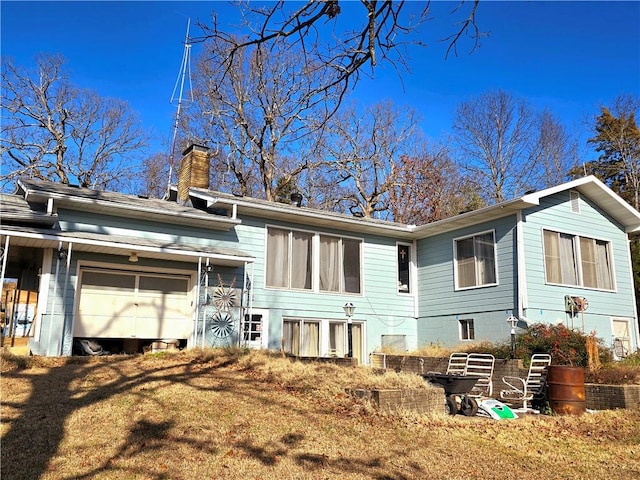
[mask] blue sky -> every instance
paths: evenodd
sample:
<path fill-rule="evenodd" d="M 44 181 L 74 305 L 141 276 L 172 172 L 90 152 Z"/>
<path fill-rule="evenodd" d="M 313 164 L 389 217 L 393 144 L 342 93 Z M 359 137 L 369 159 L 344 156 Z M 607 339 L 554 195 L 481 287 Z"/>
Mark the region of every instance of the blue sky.
<path fill-rule="evenodd" d="M 437 41 L 452 31 L 453 18 L 446 15 L 458 2 L 433 2 L 433 19 L 421 28 L 421 38 L 430 46 L 425 49 L 414 48 L 409 52 L 412 74 L 403 73 L 403 82 L 389 67 L 376 69 L 375 79 L 363 81 L 354 93 L 360 102 L 373 102 L 389 98 L 399 105 L 411 105 L 423 116 L 422 128 L 431 138 L 440 139 L 450 130 L 452 116 L 459 103 L 491 89 L 503 89 L 528 100 L 539 109 L 547 108 L 560 117 L 569 130 L 584 128 L 585 122 L 622 92 L 640 95 L 640 2 L 525 2 L 483 1 L 479 6 L 477 20 L 481 30 L 489 32 L 478 50 L 469 56 L 469 43 L 460 43 L 458 56 L 445 59 L 446 44 Z M 182 58 L 187 19 L 191 17 L 193 37 L 200 33 L 194 23 L 198 20 L 207 21 L 214 8 L 223 22 L 234 22 L 236 10 L 225 2 L 73 2 L 69 1 L 27 2 L 3 0 L 0 4 L 1 26 L 0 52 L 24 66 L 33 66 L 33 57 L 37 52 L 58 53 L 65 57 L 72 82 L 80 87 L 93 89 L 103 96 L 125 99 L 139 113 L 144 127 L 154 131 L 156 152 L 170 139 L 176 108 L 170 102 Z M 343 13 L 363 7 L 343 1 Z M 423 2 L 410 2 L 408 8 L 417 10 Z M 199 54 L 198 44 L 193 46 L 193 57 Z"/>

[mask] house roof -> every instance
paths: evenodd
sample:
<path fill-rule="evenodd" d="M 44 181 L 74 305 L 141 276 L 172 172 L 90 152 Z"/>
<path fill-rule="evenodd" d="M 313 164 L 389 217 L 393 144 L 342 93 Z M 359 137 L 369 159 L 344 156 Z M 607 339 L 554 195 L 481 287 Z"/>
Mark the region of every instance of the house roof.
<path fill-rule="evenodd" d="M 29 203 L 22 197 L 15 195 L 11 195 L 0 193 L 0 221 L 5 224 L 10 223 L 52 225 L 57 221 L 57 215 L 48 213 L 42 205 L 38 204 L 34 205 Z"/>
<path fill-rule="evenodd" d="M 191 187 L 189 195 L 206 201 L 208 207 L 237 208 L 239 213 L 259 218 L 304 224 L 308 226 L 341 230 L 347 229 L 351 232 L 385 235 L 399 238 L 410 239 L 412 235 L 413 225 L 409 225 L 370 218 L 365 218 L 322 210 L 253 198 L 238 196 L 221 192 Z"/>
<path fill-rule="evenodd" d="M 51 198 L 53 202 L 53 213 L 58 208 L 79 208 L 83 211 L 93 212 L 116 216 L 148 220 L 153 220 L 175 224 L 200 226 L 220 230 L 229 230 L 241 222 L 236 219 L 204 212 L 172 202 L 157 199 L 71 186 L 45 181 L 29 179 L 19 179 L 18 184 L 18 193 L 28 202 L 36 202 L 47 203 Z"/>
<path fill-rule="evenodd" d="M 587 176 L 553 187 L 524 195 L 515 199 L 419 226 L 404 224 L 354 216 L 235 195 L 198 188 L 190 188 L 190 196 L 204 201 L 209 212 L 163 200 L 143 198 L 119 193 L 99 191 L 33 180 L 21 180 L 19 184 L 25 200 L 7 204 L 6 211 L 23 209 L 34 201 L 46 202 L 50 199 L 60 207 L 72 207 L 106 214 L 183 224 L 207 226 L 215 229 L 228 230 L 241 223 L 238 214 L 279 221 L 302 224 L 306 226 L 385 236 L 408 240 L 424 238 L 515 214 L 524 209 L 537 206 L 543 198 L 567 190 L 576 190 L 594 201 L 608 214 L 623 226 L 627 234 L 640 234 L 640 213 L 629 205 L 603 183 L 594 176 Z M 213 212 L 217 208 L 232 210 L 230 215 L 219 215 Z M 33 217 L 40 222 L 48 214 L 41 212 L 32 212 Z"/>
<path fill-rule="evenodd" d="M 541 199 L 563 191 L 575 190 L 594 201 L 608 214 L 623 226 L 628 234 L 640 234 L 640 213 L 632 207 L 594 176 L 587 176 L 563 184 L 524 195 L 518 198 L 420 226 L 415 229 L 416 238 L 424 238 L 464 227 L 482 223 L 516 213 L 526 208 L 538 206 Z"/>
<path fill-rule="evenodd" d="M 301 223 L 317 227 L 341 229 L 349 228 L 349 231 L 384 235 L 404 239 L 417 239 L 429 237 L 457 229 L 475 225 L 514 214 L 525 209 L 539 205 L 542 198 L 567 190 L 576 190 L 593 200 L 607 213 L 622 225 L 629 234 L 640 234 L 640 213 L 632 207 L 594 176 L 587 176 L 553 187 L 524 195 L 515 199 L 419 226 L 355 217 L 347 215 L 252 198 L 238 196 L 197 188 L 190 188 L 190 195 L 207 201 L 209 206 L 236 206 L 241 213 L 262 218 Z"/>

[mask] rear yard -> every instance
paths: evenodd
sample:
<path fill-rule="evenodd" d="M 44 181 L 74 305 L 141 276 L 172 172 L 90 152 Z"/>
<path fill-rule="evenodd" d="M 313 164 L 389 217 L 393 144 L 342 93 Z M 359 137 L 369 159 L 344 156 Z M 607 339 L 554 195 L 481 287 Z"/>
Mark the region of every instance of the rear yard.
<path fill-rule="evenodd" d="M 1 382 L 2 406 L 1 479 L 253 479 L 490 479 L 640 479 L 640 408 L 590 413 L 580 417 L 536 416 L 500 421 L 476 417 L 379 413 L 368 403 L 345 394 L 347 388 L 383 388 L 388 387 L 431 388 L 419 376 L 390 373 L 378 376 L 366 368 L 339 367 L 327 364 L 304 364 L 262 352 L 212 350 L 172 354 L 59 359 L 3 357 Z"/>

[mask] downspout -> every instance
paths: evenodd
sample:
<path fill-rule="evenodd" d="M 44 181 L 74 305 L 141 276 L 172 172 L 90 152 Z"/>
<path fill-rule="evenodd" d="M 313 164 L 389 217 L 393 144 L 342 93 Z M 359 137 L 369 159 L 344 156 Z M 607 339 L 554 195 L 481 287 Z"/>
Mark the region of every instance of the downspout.
<path fill-rule="evenodd" d="M 636 292 L 633 271 L 633 265 L 631 255 L 631 240 L 632 239 L 628 238 L 628 243 L 627 256 L 629 268 L 631 290 L 632 292 L 633 310 L 634 314 L 633 317 L 635 321 L 634 325 L 635 335 L 635 348 L 637 351 L 640 347 L 640 323 L 638 320 L 637 306 L 636 299 Z"/>
<path fill-rule="evenodd" d="M 69 274 L 71 258 L 72 248 L 72 243 L 69 243 L 68 246 L 66 258 L 66 268 L 64 280 L 64 285 L 62 298 L 63 312 L 62 323 L 60 333 L 59 356 L 62 356 L 63 352 L 64 337 L 66 318 L 66 310 L 65 305 Z"/>
<path fill-rule="evenodd" d="M 517 214 L 516 233 L 517 270 L 517 315 L 518 319 L 524 322 L 528 328 L 530 321 L 524 315 L 524 311 L 528 306 L 528 296 L 526 274 L 524 239 L 522 210 L 518 210 Z"/>
<path fill-rule="evenodd" d="M 416 320 L 416 322 L 419 317 L 418 290 L 418 274 L 417 251 L 417 240 L 413 240 L 412 251 L 411 257 L 413 265 L 410 265 L 410 281 L 413 286 L 411 293 L 413 298 L 414 310 L 414 317 Z"/>

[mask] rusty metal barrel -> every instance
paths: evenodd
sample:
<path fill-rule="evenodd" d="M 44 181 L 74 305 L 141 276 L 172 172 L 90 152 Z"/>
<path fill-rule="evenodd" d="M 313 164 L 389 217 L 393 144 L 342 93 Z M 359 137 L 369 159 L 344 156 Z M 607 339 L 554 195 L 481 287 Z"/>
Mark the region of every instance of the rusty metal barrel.
<path fill-rule="evenodd" d="M 584 379 L 584 368 L 571 366 L 557 365 L 552 365 L 548 367 L 547 377 L 548 393 L 549 403 L 552 411 L 557 414 L 563 414 L 580 415 L 586 411 L 586 399 Z"/>

